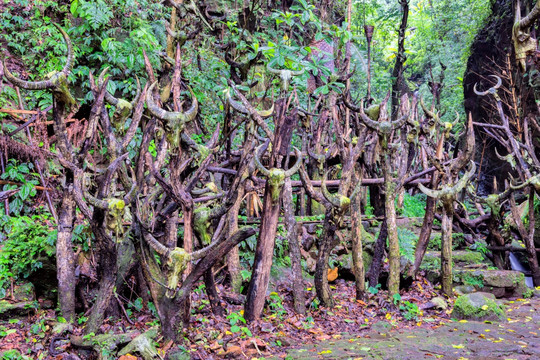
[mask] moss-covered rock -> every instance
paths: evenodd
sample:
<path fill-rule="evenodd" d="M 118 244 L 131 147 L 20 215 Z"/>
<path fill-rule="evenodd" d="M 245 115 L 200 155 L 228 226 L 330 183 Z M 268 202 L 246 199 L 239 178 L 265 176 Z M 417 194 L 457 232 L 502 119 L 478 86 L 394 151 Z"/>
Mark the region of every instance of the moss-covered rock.
<path fill-rule="evenodd" d="M 468 265 L 473 265 L 478 266 L 478 264 L 485 264 L 485 268 L 489 265 L 482 254 L 479 252 L 466 250 L 464 251 L 453 251 L 452 256 L 454 267 L 464 267 Z M 438 268 L 440 267 L 440 251 L 427 251 L 422 262 L 421 269 Z"/>
<path fill-rule="evenodd" d="M 493 294 L 480 292 L 466 294 L 458 297 L 455 302 L 453 312 L 452 314 L 456 317 L 462 319 L 485 320 L 492 320 L 503 319 L 505 316 L 505 309 L 503 305 L 498 304 Z"/>
<path fill-rule="evenodd" d="M 35 299 L 35 292 L 34 285 L 30 282 L 24 282 L 26 283 L 22 283 L 15 285 L 13 291 L 13 295 L 14 301 L 18 302 L 25 301 L 34 301 Z"/>
<path fill-rule="evenodd" d="M 476 291 L 476 289 L 474 286 L 466 285 L 459 285 L 455 287 L 454 286 L 454 290 L 458 295 L 462 295 L 472 293 Z"/>
<path fill-rule="evenodd" d="M 497 298 L 506 297 L 522 297 L 527 289 L 525 282 L 524 274 L 518 271 L 504 270 L 478 270 L 456 269 L 454 272 L 454 282 L 461 284 L 473 286 L 477 289 L 494 294 Z"/>
<path fill-rule="evenodd" d="M 23 315 L 28 313 L 34 309 L 34 302 L 27 301 L 12 303 L 6 300 L 0 300 L 0 317 L 7 315 L 10 315 L 15 313 L 19 315 Z"/>
<path fill-rule="evenodd" d="M 349 254 L 344 255 L 341 257 L 341 261 L 338 260 L 341 265 L 342 269 L 350 271 L 352 273 L 353 266 L 352 253 L 347 253 Z M 372 260 L 372 255 L 366 251 L 362 251 L 364 266 L 365 271 L 367 272 L 371 266 Z"/>

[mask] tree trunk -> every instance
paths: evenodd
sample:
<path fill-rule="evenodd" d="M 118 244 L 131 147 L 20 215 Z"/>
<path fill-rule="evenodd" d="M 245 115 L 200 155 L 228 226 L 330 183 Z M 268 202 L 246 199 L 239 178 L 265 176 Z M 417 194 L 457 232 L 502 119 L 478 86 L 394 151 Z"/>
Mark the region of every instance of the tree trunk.
<path fill-rule="evenodd" d="M 383 222 L 382 222 L 377 240 L 375 244 L 374 253 L 371 266 L 368 275 L 368 282 L 370 287 L 375 287 L 379 282 L 380 273 L 384 257 L 386 241 L 388 235 L 386 218 L 384 218 Z"/>
<path fill-rule="evenodd" d="M 303 280 L 302 273 L 300 248 L 298 232 L 298 225 L 294 217 L 291 180 L 286 178 L 283 193 L 283 202 L 285 222 L 288 234 L 289 253 L 290 255 L 292 271 L 292 288 L 293 292 L 294 308 L 297 313 L 304 315 L 306 311 Z"/>
<path fill-rule="evenodd" d="M 280 204 L 279 200 L 273 203 L 270 187 L 267 181 L 264 197 L 263 214 L 260 226 L 251 279 L 248 290 L 245 306 L 245 319 L 251 321 L 258 319 L 262 313 L 264 306 L 267 288 L 269 280 L 278 221 L 280 209 Z"/>
<path fill-rule="evenodd" d="M 239 249 L 237 245 L 227 254 L 227 267 L 230 279 L 230 284 L 231 288 L 234 293 L 240 293 L 243 281 L 241 273 L 241 269 L 239 253 Z M 231 208 L 228 214 L 228 234 L 231 235 L 235 233 L 238 229 L 238 216 L 240 208 L 245 191 L 243 185 L 240 185 L 238 192 L 238 196 L 235 203 Z"/>
<path fill-rule="evenodd" d="M 443 204 L 443 210 L 441 226 L 442 230 L 441 241 L 441 281 L 443 293 L 449 297 L 453 297 L 453 287 L 452 264 L 452 227 L 453 207 L 453 203 L 449 204 Z"/>
<path fill-rule="evenodd" d="M 426 201 L 426 205 L 424 218 L 418 241 L 416 246 L 414 266 L 412 267 L 410 275 L 415 276 L 418 272 L 429 244 L 429 242 L 431 235 L 436 207 L 437 199 L 427 197 Z"/>
<path fill-rule="evenodd" d="M 269 280 L 278 221 L 280 210 L 280 205 L 281 193 L 276 201 L 272 201 L 271 186 L 270 181 L 266 181 L 264 200 L 262 217 L 257 244 L 251 279 L 248 290 L 245 307 L 245 319 L 251 321 L 258 319 L 262 313 Z M 286 108 L 286 103 L 285 99 L 281 99 L 276 102 L 276 113 L 275 117 L 276 127 L 274 137 L 273 150 L 270 162 L 270 166 L 279 166 L 279 160 L 289 153 L 288 152 L 292 137 L 292 133 L 297 123 L 297 112 L 291 112 L 290 116 L 285 116 Z"/>
<path fill-rule="evenodd" d="M 385 251 L 387 235 L 387 226 L 385 210 L 385 197 L 378 185 L 374 186 L 369 187 L 370 202 L 373 209 L 373 212 L 376 217 L 382 217 L 383 221 L 380 227 L 379 234 L 376 242 L 371 266 L 369 270 L 367 278 L 368 278 L 369 286 L 374 287 L 378 284 L 381 269 Z M 377 175 L 373 172 L 371 172 L 372 177 Z"/>
<path fill-rule="evenodd" d="M 73 225 L 75 218 L 75 211 L 76 207 L 73 192 L 73 186 L 68 186 L 64 189 L 62 202 L 58 211 L 58 223 L 56 251 L 58 290 L 58 296 L 60 308 L 63 317 L 70 323 L 75 320 L 76 281 L 75 270 L 75 256 L 73 250 L 72 237 Z"/>
<path fill-rule="evenodd" d="M 216 288 L 212 267 L 204 273 L 204 279 L 206 291 L 212 308 L 214 315 L 222 317 L 224 315 L 224 311 L 222 307 L 221 308 L 220 298 Z"/>
<path fill-rule="evenodd" d="M 386 198 L 385 205 L 388 236 L 389 252 L 388 259 L 389 257 L 389 268 L 388 289 L 390 297 L 399 293 L 400 277 L 400 251 L 397 230 L 396 213 L 394 200 L 395 190 L 395 185 L 392 179 L 385 180 Z"/>
<path fill-rule="evenodd" d="M 398 34 L 398 50 L 395 65 L 393 69 L 392 76 L 394 80 L 392 87 L 391 116 L 392 121 L 396 120 L 398 116 L 400 93 L 400 87 L 404 85 L 403 82 L 403 66 L 406 60 L 405 50 L 404 45 L 408 20 L 409 8 L 409 0 L 399 0 L 399 2 L 402 7 L 403 14 Z"/>
<path fill-rule="evenodd" d="M 116 245 L 112 238 L 106 232 L 102 217 L 103 211 L 95 208 L 92 223 L 93 232 L 96 238 L 97 253 L 99 257 L 98 275 L 100 280 L 99 288 L 95 303 L 92 306 L 89 318 L 84 330 L 84 334 L 97 333 L 105 317 L 105 313 L 110 305 L 116 281 L 117 257 Z"/>
<path fill-rule="evenodd" d="M 336 230 L 336 225 L 329 220 L 332 218 L 331 209 L 326 211 L 322 238 L 319 243 L 319 249 L 314 278 L 315 286 L 318 298 L 323 306 L 331 308 L 334 306 L 332 295 L 328 283 L 328 264 L 330 253 L 333 247 L 333 243 Z"/>
<path fill-rule="evenodd" d="M 356 299 L 361 300 L 364 298 L 365 292 L 365 275 L 362 244 L 363 236 L 362 214 L 361 207 L 362 199 L 360 195 L 357 195 L 355 199 L 353 199 L 351 213 L 351 235 L 352 249 L 353 271 L 356 280 L 355 284 L 356 294 Z"/>

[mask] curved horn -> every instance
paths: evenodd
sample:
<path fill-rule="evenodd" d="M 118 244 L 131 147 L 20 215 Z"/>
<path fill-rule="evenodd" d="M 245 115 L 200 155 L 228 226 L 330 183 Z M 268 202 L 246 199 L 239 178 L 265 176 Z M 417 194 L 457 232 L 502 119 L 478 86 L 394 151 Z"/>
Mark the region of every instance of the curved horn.
<path fill-rule="evenodd" d="M 475 194 L 474 188 L 471 183 L 470 186 L 467 187 L 467 192 L 474 200 L 475 201 L 482 204 L 486 204 L 486 200 L 484 198 L 480 197 Z"/>
<path fill-rule="evenodd" d="M 298 76 L 302 75 L 305 71 L 305 68 L 300 69 L 302 70 L 292 70 L 291 73 L 292 76 Z"/>
<path fill-rule="evenodd" d="M 459 112 L 457 110 L 455 111 L 456 115 L 456 118 L 453 122 L 449 123 L 453 126 L 452 127 L 456 126 L 459 122 L 460 118 Z"/>
<path fill-rule="evenodd" d="M 135 75 L 137 90 L 135 97 L 131 103 L 132 108 L 135 107 L 140 97 L 141 93 L 141 87 L 140 83 L 139 78 Z M 105 91 L 105 98 L 108 103 L 114 106 L 118 106 L 119 100 L 107 91 Z M 105 77 L 108 72 L 110 68 L 111 67 L 106 67 L 102 72 L 99 77 L 98 80 L 98 87 L 101 88 L 103 84 Z"/>
<path fill-rule="evenodd" d="M 489 92 L 489 90 L 487 90 L 483 92 L 479 92 L 477 89 L 478 82 L 477 84 L 476 82 L 473 88 L 474 93 L 479 96 L 484 96 L 488 94 Z"/>
<path fill-rule="evenodd" d="M 331 194 L 328 190 L 326 186 L 326 183 L 328 172 L 326 172 L 322 180 L 321 185 L 322 195 L 323 193 L 324 198 L 336 207 L 340 207 L 340 203 L 339 198 L 335 195 Z"/>
<path fill-rule="evenodd" d="M 496 156 L 500 159 L 498 160 L 507 161 L 506 156 L 503 156 L 499 154 L 496 147 L 495 148 L 495 152 Z"/>
<path fill-rule="evenodd" d="M 295 164 L 290 169 L 285 171 L 285 177 L 290 177 L 296 173 L 299 169 L 302 163 L 302 155 L 301 151 L 297 148 L 296 147 L 294 148 L 297 159 Z"/>
<path fill-rule="evenodd" d="M 421 99 L 420 97 L 420 103 L 422 108 L 424 112 L 429 118 L 438 119 L 438 118 L 437 114 L 428 109 L 423 101 L 422 97 Z"/>
<path fill-rule="evenodd" d="M 440 196 L 440 191 L 430 189 L 426 188 L 423 184 L 419 183 L 418 186 L 419 190 L 426 195 L 432 198 L 438 199 Z"/>
<path fill-rule="evenodd" d="M 499 76 L 495 75 L 490 75 L 488 76 L 494 77 L 497 81 L 497 83 L 492 87 L 483 92 L 479 92 L 477 89 L 477 84 L 479 83 L 475 83 L 473 90 L 476 95 L 480 96 L 484 96 L 489 94 L 490 93 L 495 93 L 496 89 L 500 88 L 500 87 L 502 84 L 502 80 Z"/>
<path fill-rule="evenodd" d="M 185 123 L 194 120 L 198 112 L 198 102 L 191 88 L 188 85 L 188 89 L 191 94 L 192 98 L 192 103 L 191 108 L 184 112 L 170 112 L 165 110 L 161 108 L 154 102 L 153 93 L 153 89 L 157 83 L 156 80 L 150 87 L 146 95 L 146 100 L 149 111 L 156 117 L 162 120 L 167 121 L 180 121 Z"/>
<path fill-rule="evenodd" d="M 259 153 L 261 148 L 266 144 L 260 144 L 256 149 L 254 155 L 254 162 L 258 170 L 264 175 L 268 177 L 270 175 L 270 171 L 263 166 L 261 162 Z"/>
<path fill-rule="evenodd" d="M 325 153 L 325 155 L 315 154 L 309 146 L 307 150 L 309 156 L 310 156 L 314 159 L 321 162 L 326 160 L 327 156 Z"/>
<path fill-rule="evenodd" d="M 143 231 L 143 237 L 147 244 L 154 250 L 159 254 L 162 256 L 168 257 L 169 254 L 171 250 L 161 243 L 150 234 L 145 231 Z"/>
<path fill-rule="evenodd" d="M 225 93 L 228 101 L 232 108 L 239 112 L 243 114 L 247 115 L 251 114 L 249 112 L 243 104 L 233 99 L 229 89 L 225 89 Z M 267 118 L 273 115 L 275 105 L 273 101 L 271 108 L 267 110 L 256 110 L 257 113 L 263 118 Z"/>
<path fill-rule="evenodd" d="M 378 129 L 379 124 L 378 122 L 371 119 L 365 114 L 363 103 L 363 101 L 362 99 L 360 106 L 360 112 L 359 110 L 360 117 L 364 124 L 373 130 L 377 131 Z"/>
<path fill-rule="evenodd" d="M 540 176 L 540 174 L 538 174 L 528 179 L 523 183 L 520 185 L 513 186 L 513 180 L 509 185 L 510 189 L 515 190 L 520 190 L 531 184 L 532 182 L 537 181 L 539 180 Z"/>
<path fill-rule="evenodd" d="M 406 122 L 409 118 L 410 113 L 410 109 L 409 108 L 408 112 L 399 119 L 393 122 L 392 123 L 392 128 L 394 129 L 398 129 L 404 126 Z"/>
<path fill-rule="evenodd" d="M 270 64 L 267 64 L 267 69 L 270 73 L 278 75 L 282 76 L 281 75 L 282 73 L 286 71 L 291 72 L 289 73 L 293 76 L 297 76 L 301 75 L 305 72 L 305 68 L 303 68 L 300 70 L 279 69 L 275 69 L 270 66 Z"/>
<path fill-rule="evenodd" d="M 496 75 L 489 75 L 492 77 L 496 79 L 497 81 L 497 82 L 491 89 L 497 90 L 496 89 L 500 88 L 501 84 L 502 86 L 502 81 L 501 77 L 500 77 Z"/>
<path fill-rule="evenodd" d="M 114 106 L 118 105 L 119 100 L 112 95 L 106 90 L 105 91 L 105 98 L 108 103 Z M 101 73 L 98 79 L 98 86 L 100 89 L 103 85 L 104 80 L 109 70 L 109 67 L 106 67 Z"/>
<path fill-rule="evenodd" d="M 86 190 L 84 190 L 84 198 L 93 206 L 97 208 L 99 208 L 103 210 L 107 210 L 109 208 L 109 204 L 107 200 L 101 199 L 99 199 L 93 196 Z"/>
<path fill-rule="evenodd" d="M 270 64 L 267 64 L 267 71 L 271 73 L 276 75 L 280 75 L 281 74 L 281 70 L 275 69 L 270 66 Z"/>
<path fill-rule="evenodd" d="M 53 24 L 61 33 L 63 37 L 67 47 L 67 57 L 66 64 L 60 72 L 56 72 L 49 80 L 37 81 L 36 82 L 28 81 L 23 80 L 13 75 L 6 66 L 5 61 L 3 61 L 4 72 L 7 79 L 13 84 L 21 88 L 32 90 L 42 90 L 51 88 L 55 86 L 54 81 L 53 83 L 52 78 L 62 74 L 67 78 L 71 71 L 73 67 L 74 63 L 74 52 L 73 48 L 72 43 L 67 33 L 57 24 L 53 22 Z"/>
<path fill-rule="evenodd" d="M 470 170 L 462 177 L 460 179 L 455 186 L 452 187 L 452 192 L 455 194 L 463 190 L 468 182 L 472 177 L 475 174 L 476 168 L 474 161 L 469 162 L 471 165 Z"/>
<path fill-rule="evenodd" d="M 343 93 L 342 98 L 344 105 L 352 111 L 357 113 L 361 111 L 361 108 L 349 101 L 348 98 L 349 93 L 345 94 L 346 93 Z"/>

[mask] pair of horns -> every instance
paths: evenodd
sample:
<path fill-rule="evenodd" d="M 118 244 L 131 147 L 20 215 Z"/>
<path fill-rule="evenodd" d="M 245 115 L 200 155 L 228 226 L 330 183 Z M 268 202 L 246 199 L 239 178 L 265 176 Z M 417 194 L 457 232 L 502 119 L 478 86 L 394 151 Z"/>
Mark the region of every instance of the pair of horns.
<path fill-rule="evenodd" d="M 290 177 L 296 173 L 299 169 L 302 163 L 302 155 L 299 149 L 295 147 L 294 150 L 297 158 L 295 164 L 288 170 L 284 170 L 285 178 Z M 264 167 L 262 164 L 259 153 L 261 149 L 266 144 L 261 144 L 256 150 L 254 156 L 254 161 L 257 168 L 261 173 L 267 177 L 270 177 L 271 171 Z"/>
<path fill-rule="evenodd" d="M 480 96 L 484 96 L 490 94 L 495 94 L 497 89 L 502 85 L 502 80 L 499 76 L 495 75 L 489 75 L 497 80 L 497 82 L 494 86 L 483 92 L 479 92 L 477 89 L 477 87 L 478 83 L 475 84 L 473 90 L 476 95 Z"/>
<path fill-rule="evenodd" d="M 184 123 L 194 120 L 198 112 L 198 102 L 191 88 L 188 85 L 188 89 L 191 95 L 192 99 L 192 105 L 187 111 L 183 112 L 173 112 L 167 111 L 161 108 L 155 103 L 153 95 L 153 90 L 157 83 L 156 80 L 150 87 L 146 95 L 146 101 L 148 109 L 154 116 L 161 120 L 168 122 L 176 122 L 178 121 Z"/>
<path fill-rule="evenodd" d="M 134 108 L 139 100 L 141 93 L 141 89 L 140 82 L 137 76 L 135 76 L 136 80 L 137 91 L 135 97 L 130 103 L 132 108 Z M 108 103 L 114 106 L 117 106 L 121 99 L 116 98 L 107 91 L 105 91 L 105 98 Z M 99 77 L 98 80 L 98 86 L 101 88 L 103 84 L 105 77 L 109 71 L 109 67 L 106 67 L 102 72 Z"/>
<path fill-rule="evenodd" d="M 383 122 L 373 120 L 365 113 L 362 99 L 359 111 L 360 117 L 362 121 L 365 125 L 373 130 L 378 131 L 380 127 Z M 410 109 L 409 109 L 408 113 L 404 115 L 400 118 L 395 121 L 390 122 L 392 129 L 397 129 L 402 127 L 405 123 L 409 117 Z M 379 118 L 382 114 L 386 115 L 386 105 L 389 100 L 390 93 L 389 91 L 380 106 L 380 113 Z"/>
<path fill-rule="evenodd" d="M 444 193 L 448 193 L 456 195 L 458 193 L 463 190 L 468 182 L 472 177 L 475 174 L 476 168 L 475 162 L 471 161 L 470 164 L 470 169 L 454 186 L 449 188 L 445 188 L 441 190 L 434 190 L 426 188 L 423 184 L 418 184 L 419 189 L 425 194 L 430 197 L 438 199 L 441 198 Z"/>
<path fill-rule="evenodd" d="M 246 107 L 241 103 L 233 99 L 231 93 L 229 89 L 225 89 L 225 94 L 229 103 L 232 108 L 239 112 L 243 114 L 248 115 L 250 114 Z M 256 110 L 256 111 L 262 118 L 266 118 L 271 117 L 274 111 L 274 103 L 272 103 L 272 105 L 270 109 L 266 110 Z"/>

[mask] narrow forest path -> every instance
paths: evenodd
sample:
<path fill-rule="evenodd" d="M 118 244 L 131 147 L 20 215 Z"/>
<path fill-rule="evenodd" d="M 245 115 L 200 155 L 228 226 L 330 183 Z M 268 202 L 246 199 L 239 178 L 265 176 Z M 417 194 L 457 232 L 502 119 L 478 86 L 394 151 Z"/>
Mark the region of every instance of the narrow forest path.
<path fill-rule="evenodd" d="M 504 302 L 507 307 L 507 319 L 501 322 L 453 321 L 432 327 L 427 323 L 417 326 L 393 329 L 389 324 L 382 322 L 376 324 L 370 329 L 356 335 L 348 334 L 336 335 L 334 340 L 325 341 L 318 344 L 301 345 L 288 351 L 287 359 L 398 359 L 402 360 L 409 359 L 459 359 L 482 360 L 505 359 L 540 359 L 540 297 L 529 299 L 519 299 Z"/>

